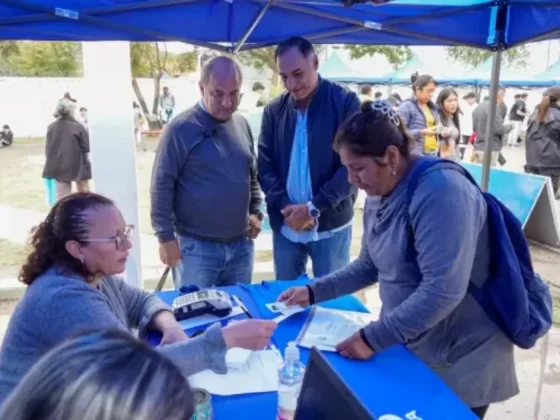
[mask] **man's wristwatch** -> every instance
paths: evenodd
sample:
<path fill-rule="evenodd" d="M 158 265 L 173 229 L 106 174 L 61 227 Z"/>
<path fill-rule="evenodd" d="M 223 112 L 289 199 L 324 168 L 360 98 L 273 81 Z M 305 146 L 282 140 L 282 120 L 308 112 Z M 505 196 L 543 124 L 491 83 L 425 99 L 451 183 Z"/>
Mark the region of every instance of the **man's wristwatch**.
<path fill-rule="evenodd" d="M 309 213 L 310 216 L 316 219 L 320 217 L 320 211 L 315 207 L 311 201 L 307 203 L 307 205 Z"/>

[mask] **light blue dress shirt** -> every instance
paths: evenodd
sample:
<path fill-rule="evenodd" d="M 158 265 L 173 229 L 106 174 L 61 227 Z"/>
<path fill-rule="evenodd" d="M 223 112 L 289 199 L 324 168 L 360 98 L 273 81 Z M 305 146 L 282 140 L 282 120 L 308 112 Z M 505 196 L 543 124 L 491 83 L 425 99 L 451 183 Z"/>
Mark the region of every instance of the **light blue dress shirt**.
<path fill-rule="evenodd" d="M 307 109 L 303 112 L 297 110 L 297 119 L 293 143 L 290 160 L 290 164 L 287 182 L 287 193 L 292 203 L 297 204 L 305 204 L 309 202 L 313 199 L 313 192 L 310 172 L 308 146 L 307 121 Z M 352 225 L 352 220 L 350 222 L 342 226 L 326 232 L 318 232 L 318 221 L 310 231 L 296 231 L 285 225 L 282 226 L 281 233 L 288 239 L 293 242 L 300 243 L 306 243 L 328 238 L 332 237 L 336 233 Z"/>

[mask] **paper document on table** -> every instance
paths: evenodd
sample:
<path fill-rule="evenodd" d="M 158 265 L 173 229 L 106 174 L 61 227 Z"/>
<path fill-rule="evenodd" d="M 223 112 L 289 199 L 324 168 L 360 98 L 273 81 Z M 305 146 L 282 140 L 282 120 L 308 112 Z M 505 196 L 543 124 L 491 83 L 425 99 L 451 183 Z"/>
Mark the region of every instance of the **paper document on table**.
<path fill-rule="evenodd" d="M 315 346 L 320 350 L 329 351 L 336 351 L 335 346 L 377 318 L 369 313 L 363 313 L 330 309 L 314 306 L 296 341 L 300 346 L 308 348 Z"/>
<path fill-rule="evenodd" d="M 233 368 L 228 366 L 228 373 L 224 375 L 217 374 L 210 370 L 206 370 L 197 374 L 190 376 L 189 381 L 191 387 L 202 388 L 215 395 L 234 395 L 252 393 L 272 392 L 278 390 L 278 369 L 283 361 L 281 354 L 275 347 L 271 349 L 259 351 L 253 351 L 243 366 Z"/>
<path fill-rule="evenodd" d="M 236 347 L 229 349 L 226 353 L 226 366 L 229 368 L 240 368 L 244 366 L 247 362 L 253 351 L 245 349 Z"/>
<path fill-rule="evenodd" d="M 239 315 L 244 314 L 243 309 L 239 306 L 234 306 L 230 314 L 224 317 L 219 317 L 212 315 L 208 314 L 186 319 L 179 321 L 179 323 L 184 331 L 192 328 L 217 322 Z"/>

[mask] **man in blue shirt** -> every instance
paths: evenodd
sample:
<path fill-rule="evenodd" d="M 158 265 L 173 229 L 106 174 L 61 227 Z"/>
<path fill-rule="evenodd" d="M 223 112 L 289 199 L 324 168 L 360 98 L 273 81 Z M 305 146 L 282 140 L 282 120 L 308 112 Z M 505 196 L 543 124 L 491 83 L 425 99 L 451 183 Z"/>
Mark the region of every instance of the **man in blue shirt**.
<path fill-rule="evenodd" d="M 353 208 L 356 197 L 356 189 L 349 184 L 347 172 L 332 147 L 337 130 L 346 118 L 359 110 L 360 102 L 356 94 L 320 77 L 318 70 L 318 58 L 311 43 L 302 37 L 293 37 L 278 45 L 275 55 L 278 71 L 287 91 L 265 107 L 259 141 L 258 166 L 260 185 L 266 197 L 267 208 L 273 233 L 274 262 L 276 279 L 291 280 L 305 273 L 307 260 L 311 256 L 314 276 L 319 277 L 340 269 L 349 262 Z"/>

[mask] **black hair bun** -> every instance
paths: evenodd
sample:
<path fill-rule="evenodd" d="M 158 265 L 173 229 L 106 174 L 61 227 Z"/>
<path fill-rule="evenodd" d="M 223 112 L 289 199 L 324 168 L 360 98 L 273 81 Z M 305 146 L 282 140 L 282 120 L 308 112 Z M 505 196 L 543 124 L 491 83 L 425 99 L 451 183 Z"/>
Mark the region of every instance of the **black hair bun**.
<path fill-rule="evenodd" d="M 413 84 L 415 83 L 419 76 L 419 74 L 417 71 L 415 72 L 411 75 L 410 79 Z"/>
<path fill-rule="evenodd" d="M 372 107 L 373 101 L 371 100 L 367 100 L 363 102 L 362 103 L 360 108 L 361 112 L 370 112 L 373 110 Z"/>

